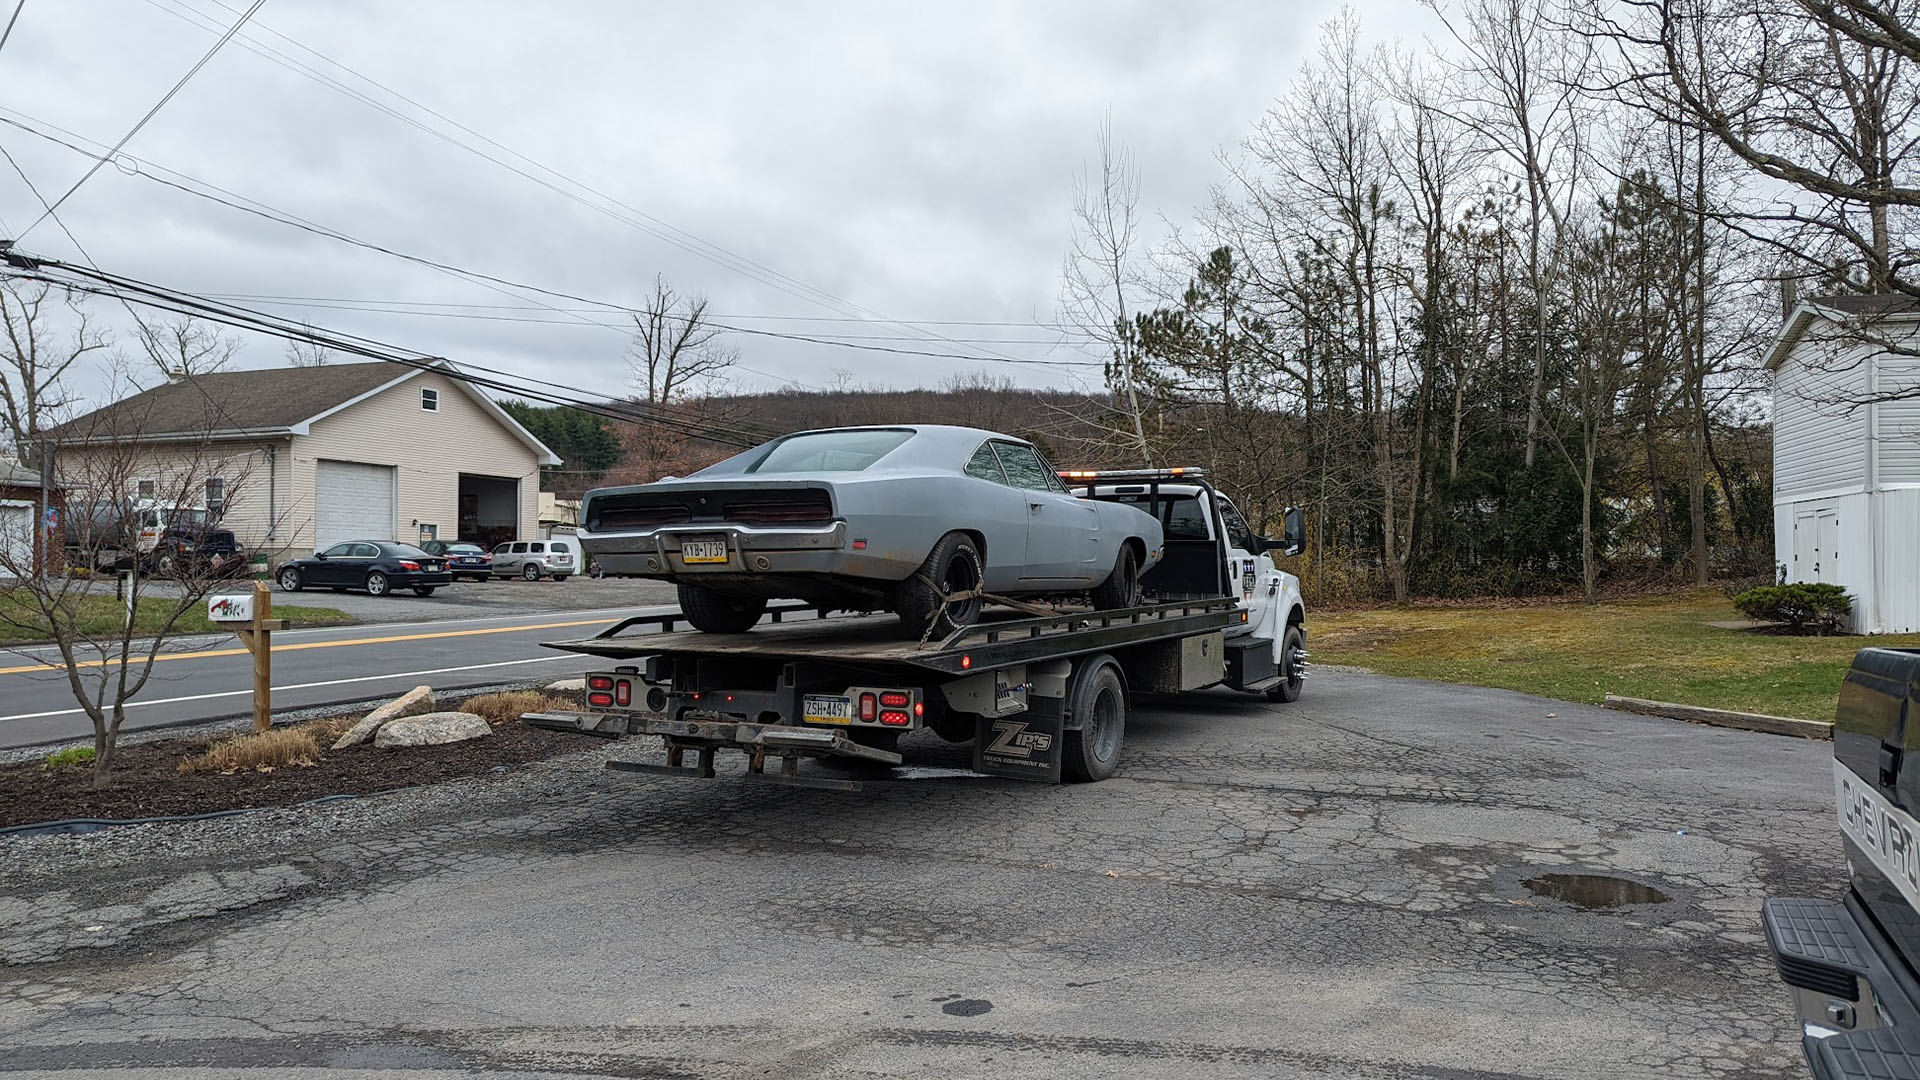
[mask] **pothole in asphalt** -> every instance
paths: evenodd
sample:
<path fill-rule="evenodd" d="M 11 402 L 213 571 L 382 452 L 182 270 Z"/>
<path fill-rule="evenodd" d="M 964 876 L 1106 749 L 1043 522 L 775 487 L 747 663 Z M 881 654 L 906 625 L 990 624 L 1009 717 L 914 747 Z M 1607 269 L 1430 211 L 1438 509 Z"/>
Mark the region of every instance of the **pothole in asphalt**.
<path fill-rule="evenodd" d="M 1605 874 L 1549 873 L 1527 879 L 1521 883 L 1535 895 L 1568 903 L 1583 910 L 1605 910 L 1634 905 L 1665 903 L 1672 899 L 1670 895 L 1656 888 L 1628 878 Z"/>

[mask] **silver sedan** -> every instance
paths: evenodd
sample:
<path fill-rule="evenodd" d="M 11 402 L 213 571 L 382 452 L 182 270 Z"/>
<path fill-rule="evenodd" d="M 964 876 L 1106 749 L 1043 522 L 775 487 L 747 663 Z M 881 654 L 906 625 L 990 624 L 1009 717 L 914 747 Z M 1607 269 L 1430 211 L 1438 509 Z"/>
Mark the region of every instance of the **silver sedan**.
<path fill-rule="evenodd" d="M 897 611 L 908 635 L 943 634 L 978 619 L 985 595 L 1089 594 L 1098 608 L 1134 607 L 1141 601 L 1140 576 L 1161 557 L 1162 527 L 1155 518 L 1131 506 L 1080 499 L 1069 493 L 1035 447 L 1024 440 L 980 429 L 930 425 L 820 429 L 785 436 L 684 478 L 588 492 L 577 538 L 606 573 L 674 581 L 690 623 L 707 632 L 740 633 L 755 624 L 771 598 L 798 598 L 827 608 Z"/>

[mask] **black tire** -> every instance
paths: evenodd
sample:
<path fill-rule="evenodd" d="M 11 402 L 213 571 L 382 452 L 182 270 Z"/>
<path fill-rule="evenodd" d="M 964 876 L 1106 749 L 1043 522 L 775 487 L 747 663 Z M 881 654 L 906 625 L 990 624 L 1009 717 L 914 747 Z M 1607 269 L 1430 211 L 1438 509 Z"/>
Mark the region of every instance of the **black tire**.
<path fill-rule="evenodd" d="M 751 629 L 765 612 L 768 602 L 765 598 L 732 596 L 703 586 L 680 584 L 677 589 L 680 606 L 689 623 L 702 632 L 725 634 L 744 633 Z"/>
<path fill-rule="evenodd" d="M 390 578 L 384 573 L 376 570 L 368 572 L 365 582 L 365 590 L 371 596 L 379 597 L 388 595 L 391 590 Z"/>
<path fill-rule="evenodd" d="M 1093 782 L 1109 778 L 1116 769 L 1124 739 L 1127 699 L 1124 683 L 1114 663 L 1106 657 L 1098 657 L 1088 661 L 1075 681 L 1071 696 L 1072 715 L 1082 724 L 1079 730 L 1064 732 L 1062 749 L 1064 774 L 1070 782 Z"/>
<path fill-rule="evenodd" d="M 438 586 L 415 586 L 411 588 L 415 595 L 421 597 L 430 597 L 435 591 Z"/>
<path fill-rule="evenodd" d="M 977 715 L 972 713 L 953 711 L 943 711 L 941 715 L 930 721 L 927 726 L 940 738 L 949 743 L 962 744 L 974 741 L 976 734 Z"/>
<path fill-rule="evenodd" d="M 1305 672 L 1302 667 L 1305 649 L 1305 631 L 1299 623 L 1289 623 L 1282 639 L 1279 660 L 1281 683 L 1269 689 L 1267 695 L 1271 701 L 1286 703 L 1297 701 L 1303 693 Z"/>
<path fill-rule="evenodd" d="M 557 574 L 552 577 L 552 581 L 557 584 L 566 581 L 569 575 L 563 575 Z"/>
<path fill-rule="evenodd" d="M 179 560 L 172 552 L 165 552 L 158 556 L 154 565 L 154 570 L 157 576 L 169 579 L 179 577 Z"/>
<path fill-rule="evenodd" d="M 523 564 L 521 575 L 526 581 L 535 581 L 539 580 L 541 573 L 538 565 L 532 562 L 528 562 Z"/>
<path fill-rule="evenodd" d="M 301 573 L 297 567 L 288 566 L 281 569 L 277 576 L 277 582 L 282 590 L 288 592 L 297 592 L 303 589 L 303 579 Z"/>
<path fill-rule="evenodd" d="M 1114 567 L 1105 581 L 1091 591 L 1091 601 L 1096 610 L 1117 610 L 1139 606 L 1142 601 L 1142 592 L 1140 582 L 1139 561 L 1131 544 L 1123 542 Z"/>
<path fill-rule="evenodd" d="M 974 541 L 964 533 L 952 532 L 941 538 L 918 571 L 899 586 L 895 606 L 900 622 L 901 635 L 907 639 L 942 638 L 977 621 L 985 601 L 977 596 L 942 607 L 942 597 L 951 593 L 976 591 L 984 582 L 984 562 Z"/>

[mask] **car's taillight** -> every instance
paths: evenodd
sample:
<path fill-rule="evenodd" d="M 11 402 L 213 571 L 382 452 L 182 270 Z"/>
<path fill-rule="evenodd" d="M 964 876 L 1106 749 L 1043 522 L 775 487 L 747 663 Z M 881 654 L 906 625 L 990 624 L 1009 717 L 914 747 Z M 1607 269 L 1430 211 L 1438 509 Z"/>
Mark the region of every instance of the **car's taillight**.
<path fill-rule="evenodd" d="M 589 692 L 588 699 L 588 705 L 596 707 L 611 707 L 614 703 L 614 698 L 611 693 L 600 691 Z"/>
<path fill-rule="evenodd" d="M 900 708 L 907 706 L 910 702 L 911 698 L 909 693 L 900 691 L 885 691 L 880 694 L 880 704 L 887 707 Z"/>
<path fill-rule="evenodd" d="M 631 695 L 632 685 L 630 680 L 621 679 L 616 682 L 615 695 L 615 701 L 618 705 L 625 706 L 631 704 Z"/>
<path fill-rule="evenodd" d="M 402 570 L 418 572 L 420 570 L 420 566 L 417 562 L 405 560 L 400 560 L 398 564 Z"/>
<path fill-rule="evenodd" d="M 888 726 L 908 726 L 911 722 L 911 718 L 907 712 L 896 710 L 884 710 L 879 715 L 880 724 Z"/>
<path fill-rule="evenodd" d="M 875 719 L 877 702 L 874 693 L 862 693 L 859 698 L 859 718 L 864 721 L 871 721 Z"/>
<path fill-rule="evenodd" d="M 614 680 L 611 676 L 601 675 L 593 675 L 588 678 L 588 689 L 599 691 L 609 691 L 613 689 Z"/>

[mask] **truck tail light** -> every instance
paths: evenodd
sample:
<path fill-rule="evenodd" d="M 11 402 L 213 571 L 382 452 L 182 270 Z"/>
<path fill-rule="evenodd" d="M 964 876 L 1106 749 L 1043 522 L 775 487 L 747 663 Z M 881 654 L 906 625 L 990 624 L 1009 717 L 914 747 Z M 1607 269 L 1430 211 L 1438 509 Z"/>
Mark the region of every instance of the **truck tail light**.
<path fill-rule="evenodd" d="M 913 706 L 913 712 L 916 717 L 924 716 L 924 703 L 916 702 Z"/>
<path fill-rule="evenodd" d="M 910 703 L 911 697 L 910 693 L 899 691 L 885 691 L 880 694 L 879 701 L 882 706 L 893 708 L 903 708 Z"/>
<path fill-rule="evenodd" d="M 613 689 L 614 680 L 611 676 L 603 675 L 593 675 L 588 678 L 587 683 L 589 690 L 600 691 L 609 691 Z"/>
<path fill-rule="evenodd" d="M 871 721 L 875 719 L 877 705 L 876 696 L 872 693 L 862 693 L 859 698 L 859 719 L 866 721 Z"/>
<path fill-rule="evenodd" d="M 879 715 L 880 724 L 887 726 L 909 726 L 912 718 L 905 711 L 895 710 L 884 710 Z"/>
<path fill-rule="evenodd" d="M 613 693 L 602 691 L 590 691 L 587 698 L 589 706 L 596 707 L 611 707 L 614 703 Z"/>
<path fill-rule="evenodd" d="M 621 706 L 627 706 L 631 704 L 631 697 L 632 685 L 630 680 L 621 679 L 616 682 L 614 694 L 615 703 Z"/>

